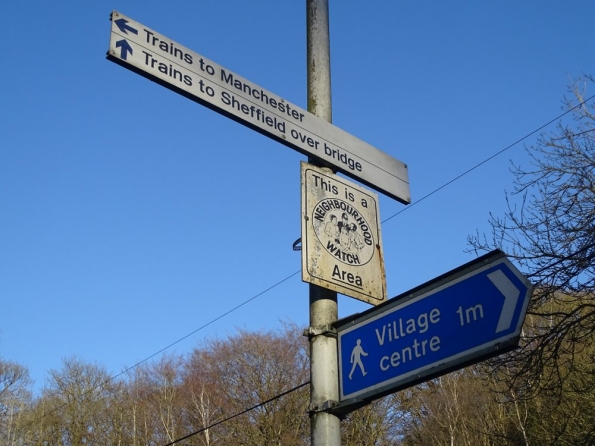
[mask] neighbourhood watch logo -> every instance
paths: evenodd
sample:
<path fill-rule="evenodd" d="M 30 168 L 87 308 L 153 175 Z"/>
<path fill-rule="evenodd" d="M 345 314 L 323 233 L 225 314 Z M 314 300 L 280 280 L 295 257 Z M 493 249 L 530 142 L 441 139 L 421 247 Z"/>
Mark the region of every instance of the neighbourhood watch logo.
<path fill-rule="evenodd" d="M 356 266 L 366 264 L 372 259 L 375 249 L 375 244 L 370 226 L 363 216 L 348 202 L 335 198 L 328 198 L 319 202 L 314 208 L 312 218 L 314 230 L 319 241 L 330 254 L 343 263 Z"/>

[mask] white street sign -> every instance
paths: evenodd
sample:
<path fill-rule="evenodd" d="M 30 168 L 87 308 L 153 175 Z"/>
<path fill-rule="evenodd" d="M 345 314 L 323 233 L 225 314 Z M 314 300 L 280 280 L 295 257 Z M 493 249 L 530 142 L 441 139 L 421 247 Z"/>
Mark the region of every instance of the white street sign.
<path fill-rule="evenodd" d="M 386 301 L 387 295 L 380 229 L 378 201 L 377 195 L 321 168 L 302 162 L 301 167 L 302 195 L 302 280 L 346 295 L 376 305 Z"/>
<path fill-rule="evenodd" d="M 363 183 L 405 204 L 411 203 L 407 165 L 308 112 L 162 35 L 115 11 L 112 14 L 111 34 L 108 59 L 267 136 L 301 153 L 314 158 Z"/>

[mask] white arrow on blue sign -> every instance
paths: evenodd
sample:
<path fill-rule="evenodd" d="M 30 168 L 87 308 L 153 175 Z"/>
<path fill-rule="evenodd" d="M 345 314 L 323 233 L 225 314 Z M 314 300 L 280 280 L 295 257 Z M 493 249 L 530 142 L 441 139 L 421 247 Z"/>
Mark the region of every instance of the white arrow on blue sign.
<path fill-rule="evenodd" d="M 532 285 L 511 263 L 500 250 L 490 253 L 408 292 L 394 298 L 364 313 L 340 320 L 335 325 L 338 333 L 340 397 L 339 410 L 348 411 L 350 406 L 357 407 L 369 401 L 513 349 L 517 347 L 527 307 L 532 291 Z"/>

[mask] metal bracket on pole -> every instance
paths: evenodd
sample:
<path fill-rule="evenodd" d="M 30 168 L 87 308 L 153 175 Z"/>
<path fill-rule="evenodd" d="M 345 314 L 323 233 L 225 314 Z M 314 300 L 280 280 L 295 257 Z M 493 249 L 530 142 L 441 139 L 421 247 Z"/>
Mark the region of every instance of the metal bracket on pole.
<path fill-rule="evenodd" d="M 309 327 L 303 331 L 303 335 L 311 339 L 317 336 L 324 336 L 328 337 L 337 338 L 337 331 L 332 325 L 328 324 L 323 326 L 313 327 Z"/>
<path fill-rule="evenodd" d="M 333 408 L 334 408 L 339 405 L 339 401 L 329 400 L 326 401 L 320 404 L 310 404 L 308 408 L 308 411 L 310 415 L 321 412 L 331 412 Z"/>

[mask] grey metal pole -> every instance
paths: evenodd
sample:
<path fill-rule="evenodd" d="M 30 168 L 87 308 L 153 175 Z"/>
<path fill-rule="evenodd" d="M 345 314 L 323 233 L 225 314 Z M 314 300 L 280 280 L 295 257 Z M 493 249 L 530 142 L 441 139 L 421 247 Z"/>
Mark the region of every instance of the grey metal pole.
<path fill-rule="evenodd" d="M 308 111 L 321 118 L 332 123 L 331 87 L 330 68 L 330 46 L 329 25 L 328 0 L 307 0 L 307 48 L 308 70 L 307 74 L 308 90 Z"/>
<path fill-rule="evenodd" d="M 310 327 L 308 331 L 310 342 L 311 383 L 310 402 L 311 446 L 341 446 L 340 418 L 323 410 L 339 400 L 338 377 L 337 340 L 330 326 L 338 317 L 337 293 L 311 284 L 309 288 L 310 314 Z M 330 50 L 329 27 L 328 0 L 307 0 L 307 59 L 308 111 L 330 123 L 332 119 L 330 68 Z"/>

